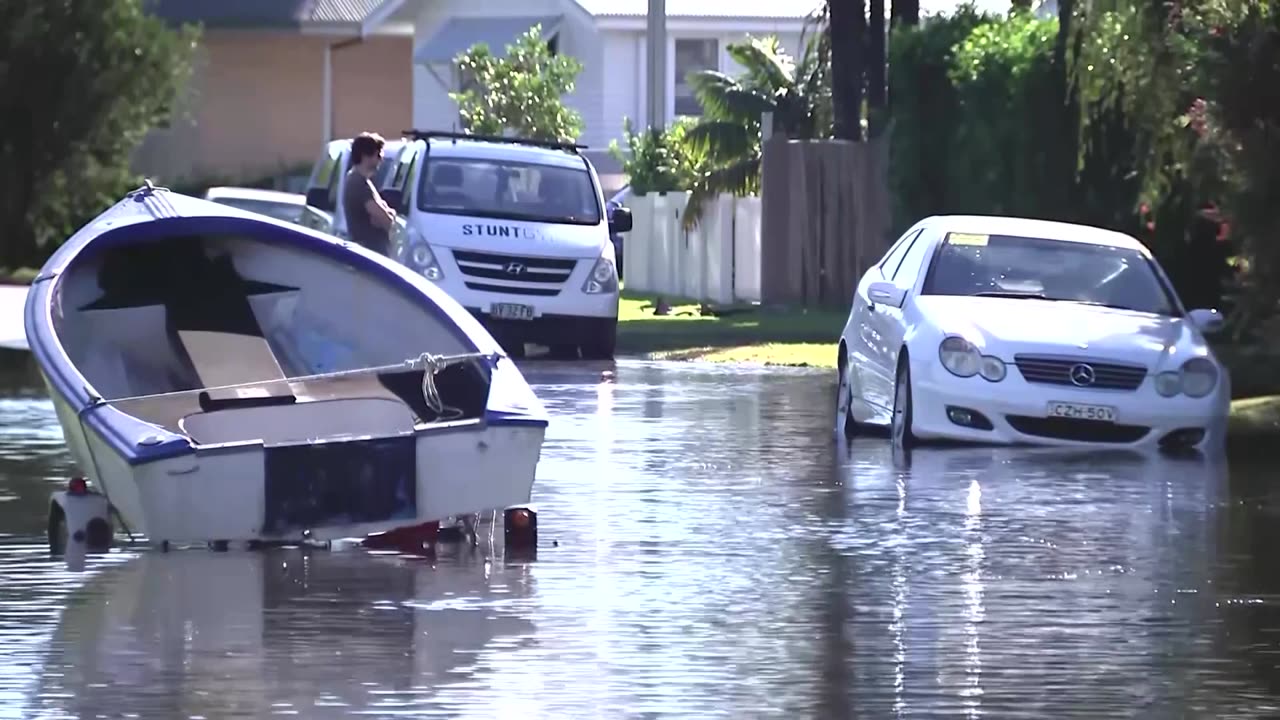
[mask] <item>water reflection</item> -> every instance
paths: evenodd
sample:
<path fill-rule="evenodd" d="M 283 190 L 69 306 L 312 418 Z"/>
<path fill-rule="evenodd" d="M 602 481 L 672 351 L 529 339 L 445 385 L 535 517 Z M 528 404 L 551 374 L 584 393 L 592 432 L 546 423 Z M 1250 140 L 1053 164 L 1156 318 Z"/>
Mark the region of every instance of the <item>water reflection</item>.
<path fill-rule="evenodd" d="M 834 442 L 827 428 L 832 388 L 827 374 L 621 362 L 615 370 L 533 362 L 524 371 L 554 414 L 533 498 L 541 511 L 542 548 L 533 564 L 485 563 L 486 545 L 426 561 L 347 550 L 316 552 L 130 554 L 91 558 L 85 573 L 71 573 L 42 553 L 40 537 L 48 491 L 68 471 L 50 408 L 39 400 L 0 399 L 0 508 L 0 617 L 0 717 L 147 716 L 255 717 L 288 712 L 319 718 L 349 714 L 468 717 L 1086 717 L 1267 717 L 1277 685 L 1274 663 L 1276 496 L 1269 474 L 1208 459 L 1182 460 L 1115 453 L 987 448 L 923 449 L 897 461 L 885 440 Z"/>
<path fill-rule="evenodd" d="M 147 717 L 259 717 L 291 711 L 305 717 L 334 717 L 354 708 L 389 714 L 408 709 L 466 712 L 453 686 L 466 676 L 482 676 L 490 656 L 511 652 L 535 627 L 527 617 L 527 600 L 534 589 L 528 567 L 456 562 L 443 572 L 422 561 L 363 553 L 286 550 L 261 553 L 144 553 L 97 576 L 70 600 L 49 645 L 40 694 L 45 700 L 34 712 L 90 717 L 108 707 L 114 716 L 135 714 Z"/>

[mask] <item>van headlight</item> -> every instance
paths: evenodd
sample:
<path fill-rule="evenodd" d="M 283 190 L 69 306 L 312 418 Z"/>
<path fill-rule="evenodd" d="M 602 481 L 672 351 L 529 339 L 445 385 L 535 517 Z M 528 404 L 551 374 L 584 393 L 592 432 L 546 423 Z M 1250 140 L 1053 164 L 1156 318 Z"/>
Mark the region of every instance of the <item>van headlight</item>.
<path fill-rule="evenodd" d="M 951 336 L 944 339 L 939 347 L 939 358 L 944 368 L 954 375 L 965 378 L 980 375 L 985 379 L 992 382 L 998 382 L 1004 379 L 1007 373 L 1007 366 L 1000 358 L 981 354 L 977 347 L 962 337 Z"/>
<path fill-rule="evenodd" d="M 616 271 L 613 261 L 602 256 L 596 262 L 588 278 L 583 287 L 583 292 L 589 294 L 599 294 L 616 292 L 618 288 Z"/>
<path fill-rule="evenodd" d="M 407 241 L 401 252 L 401 262 L 433 282 L 439 282 L 443 277 L 443 272 L 429 245 L 416 229 L 411 229 L 406 233 Z"/>

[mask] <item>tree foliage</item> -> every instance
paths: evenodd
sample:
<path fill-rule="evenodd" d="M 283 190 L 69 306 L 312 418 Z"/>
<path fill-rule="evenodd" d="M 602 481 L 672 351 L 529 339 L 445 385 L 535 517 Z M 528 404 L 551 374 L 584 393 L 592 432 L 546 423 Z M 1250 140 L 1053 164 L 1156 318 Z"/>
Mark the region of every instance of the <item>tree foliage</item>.
<path fill-rule="evenodd" d="M 687 138 L 687 134 L 697 121 L 691 118 L 681 118 L 663 131 L 651 127 L 636 133 L 629 118 L 624 118 L 624 137 L 628 150 L 625 154 L 614 139 L 610 145 L 610 153 L 621 165 L 633 192 L 639 194 L 656 193 L 689 190 L 695 183 L 705 156 L 697 152 Z"/>
<path fill-rule="evenodd" d="M 694 152 L 705 156 L 705 165 L 693 188 L 685 217 L 687 226 L 696 225 L 706 201 L 721 193 L 745 195 L 760 191 L 761 119 L 763 113 L 771 113 L 773 133 L 796 139 L 813 139 L 829 136 L 832 124 L 828 45 L 820 39 L 807 42 L 799 61 L 784 51 L 776 37 L 770 36 L 731 44 L 726 48 L 729 55 L 743 70 L 737 78 L 718 71 L 701 71 L 690 76 L 690 82 L 705 114 L 686 135 Z"/>
<path fill-rule="evenodd" d="M 0 247 L 0 266 L 11 267 L 41 263 L 47 245 L 63 241 L 73 230 L 114 202 L 136 181 L 129 171 L 130 156 L 145 134 L 157 123 L 167 119 L 189 75 L 196 36 L 193 30 L 174 31 L 144 11 L 142 0 L 41 0 L 40 2 L 0 2 L 0 191 L 0 224 L 7 229 Z"/>
<path fill-rule="evenodd" d="M 463 76 L 473 81 L 465 90 L 450 93 L 450 97 L 458 105 L 465 129 L 474 134 L 495 136 L 511 133 L 521 137 L 574 142 L 582 132 L 583 120 L 579 113 L 565 105 L 562 98 L 574 90 L 576 78 L 584 67 L 576 58 L 552 54 L 548 45 L 541 37 L 541 25 L 536 25 L 506 47 L 506 57 L 495 56 L 484 43 L 476 44 L 455 59 L 455 65 Z"/>

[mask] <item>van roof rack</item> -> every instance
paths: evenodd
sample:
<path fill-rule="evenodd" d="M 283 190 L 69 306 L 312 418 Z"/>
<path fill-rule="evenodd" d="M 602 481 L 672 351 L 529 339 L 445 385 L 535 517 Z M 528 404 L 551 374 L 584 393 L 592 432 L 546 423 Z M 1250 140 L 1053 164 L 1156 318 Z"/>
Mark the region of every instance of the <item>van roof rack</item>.
<path fill-rule="evenodd" d="M 416 140 L 444 139 L 461 140 L 531 146 L 575 152 L 586 149 L 587 146 L 572 142 L 498 136 L 479 135 L 453 131 L 425 130 L 410 129 L 402 131 L 402 136 Z"/>

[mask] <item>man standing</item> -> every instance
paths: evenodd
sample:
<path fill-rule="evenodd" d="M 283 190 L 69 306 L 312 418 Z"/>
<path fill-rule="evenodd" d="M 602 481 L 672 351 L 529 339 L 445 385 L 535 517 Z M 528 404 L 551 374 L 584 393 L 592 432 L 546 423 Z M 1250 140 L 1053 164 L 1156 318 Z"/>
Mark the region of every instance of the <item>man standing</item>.
<path fill-rule="evenodd" d="M 351 167 L 344 181 L 343 208 L 349 236 L 352 241 L 384 256 L 390 253 L 390 231 L 396 214 L 381 197 L 372 180 L 381 162 L 385 140 L 376 133 L 364 132 L 353 139 L 351 149 Z"/>

